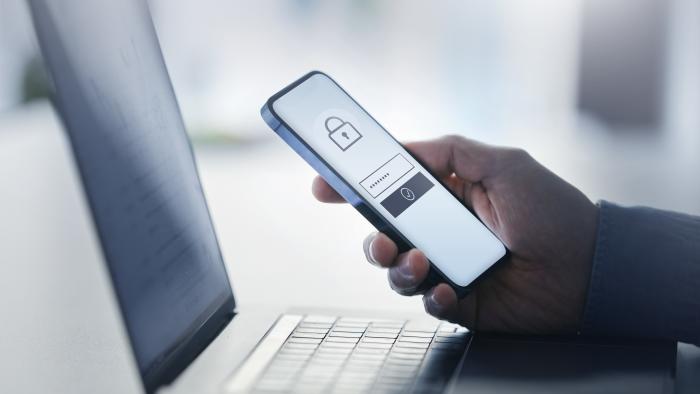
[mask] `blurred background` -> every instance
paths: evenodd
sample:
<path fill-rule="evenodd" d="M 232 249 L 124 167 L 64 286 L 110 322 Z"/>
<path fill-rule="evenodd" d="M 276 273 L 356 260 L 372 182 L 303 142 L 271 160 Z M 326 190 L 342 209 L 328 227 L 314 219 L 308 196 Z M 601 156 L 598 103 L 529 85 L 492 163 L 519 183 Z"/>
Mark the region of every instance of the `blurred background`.
<path fill-rule="evenodd" d="M 333 76 L 381 123 L 400 140 L 433 138 L 450 132 L 491 143 L 525 148 L 539 161 L 582 190 L 594 201 L 601 199 L 700 214 L 700 0 L 480 0 L 450 1 L 290 0 L 284 1 L 150 0 L 150 7 L 173 84 L 195 149 L 202 180 L 239 306 L 261 304 L 358 308 L 374 307 L 422 312 L 420 299 L 399 297 L 388 288 L 385 277 L 364 261 L 360 243 L 371 229 L 368 223 L 348 206 L 324 206 L 314 201 L 309 192 L 313 171 L 267 128 L 259 115 L 259 108 L 270 95 L 310 70 L 319 68 Z M 93 381 L 112 372 L 106 366 L 129 357 L 99 248 L 69 146 L 50 98 L 51 85 L 44 72 L 26 3 L 21 0 L 0 0 L 0 289 L 0 309 L 11 324 L 3 329 L 0 352 L 36 351 L 45 366 L 41 381 L 21 379 L 22 365 L 3 366 L 0 381 L 13 383 L 8 392 L 32 391 L 38 387 L 90 388 L 101 392 L 127 392 L 126 381 L 96 390 Z M 85 370 L 60 369 L 64 354 L 42 354 L 46 346 L 68 343 L 86 339 L 94 350 Z M 33 324 L 39 315 L 53 323 L 46 326 Z"/>
<path fill-rule="evenodd" d="M 700 3 L 695 0 L 573 0 L 562 2 L 547 0 L 448 1 L 444 2 L 351 0 L 327 2 L 308 0 L 247 2 L 233 1 L 179 1 L 151 0 L 150 5 L 165 57 L 186 122 L 196 142 L 222 146 L 255 141 L 253 148 L 275 139 L 257 115 L 260 105 L 272 93 L 310 69 L 321 69 L 336 77 L 386 128 L 402 139 L 429 138 L 447 133 L 457 133 L 492 143 L 521 146 L 595 198 L 608 198 L 626 203 L 640 203 L 700 213 L 700 182 L 693 181 L 700 167 L 696 157 L 700 142 Z M 47 90 L 26 5 L 20 0 L 0 0 L 0 119 L 32 101 L 44 99 Z"/>
<path fill-rule="evenodd" d="M 279 260 L 266 246 L 274 241 L 295 263 L 274 265 L 281 286 L 291 288 L 284 275 L 306 270 L 312 277 L 319 267 L 331 260 L 339 267 L 338 283 L 353 275 L 373 275 L 375 296 L 390 297 L 382 277 L 358 266 L 360 240 L 371 228 L 350 209 L 317 205 L 307 193 L 313 172 L 266 127 L 259 115 L 259 108 L 270 95 L 311 69 L 321 69 L 333 76 L 389 130 L 400 139 L 426 139 L 453 132 L 491 143 L 523 147 L 548 167 L 584 191 L 592 200 L 607 199 L 624 204 L 642 204 L 700 215 L 700 3 L 696 0 L 535 0 L 441 1 L 437 2 L 348 0 L 328 2 L 309 0 L 269 1 L 192 1 L 152 0 L 149 4 L 185 121 L 192 137 L 216 223 L 236 284 L 244 290 L 255 285 L 239 278 L 256 277 L 256 271 L 244 269 L 251 262 Z M 64 212 L 60 200 L 73 201 L 87 218 L 69 150 L 49 99 L 51 87 L 44 71 L 25 1 L 0 0 L 0 138 L 4 159 L 2 182 L 23 185 L 19 192 L 8 186 L 0 199 L 6 226 L 5 242 L 18 234 L 16 222 L 27 222 L 27 212 L 52 212 L 36 216 L 46 234 L 46 242 L 56 242 L 52 228 L 77 228 L 55 212 Z M 354 288 L 326 302 L 353 304 Z M 85 235 L 92 231 L 88 219 L 84 219 Z M 13 193 L 25 210 L 14 208 Z M 319 292 L 327 288 L 327 282 L 318 279 Z M 26 188 L 35 183 L 38 191 Z"/>
<path fill-rule="evenodd" d="M 696 0 L 484 0 L 423 2 L 352 0 L 335 1 L 301 0 L 248 2 L 209 0 L 196 1 L 150 0 L 150 8 L 181 109 L 194 144 L 202 177 L 236 291 L 253 301 L 277 304 L 279 294 L 261 293 L 255 283 L 262 266 L 269 270 L 272 284 L 291 293 L 284 302 L 310 304 L 316 302 L 308 294 L 322 293 L 336 284 L 336 290 L 322 301 L 328 305 L 358 306 L 357 287 L 344 285 L 352 278 L 370 284 L 362 292 L 417 310 L 421 303 L 396 297 L 386 286 L 384 277 L 365 265 L 359 246 L 370 225 L 348 207 L 317 205 L 308 192 L 313 172 L 266 127 L 259 114 L 260 105 L 273 93 L 311 69 L 321 69 L 333 76 L 386 127 L 401 140 L 432 138 L 450 132 L 491 143 L 523 147 L 546 166 L 584 191 L 593 201 L 602 199 L 700 214 L 700 3 Z M 67 253 L 66 242 L 91 245 L 91 257 L 64 256 L 69 261 L 89 261 L 100 258 L 69 148 L 49 99 L 52 87 L 44 72 L 26 3 L 21 0 L 0 0 L 0 172 L 4 186 L 0 207 L 5 254 L 24 261 L 32 244 L 60 245 L 33 260 Z M 308 275 L 309 292 L 296 292 L 287 275 Z M 334 266 L 327 278 L 317 275 L 330 264 Z"/>

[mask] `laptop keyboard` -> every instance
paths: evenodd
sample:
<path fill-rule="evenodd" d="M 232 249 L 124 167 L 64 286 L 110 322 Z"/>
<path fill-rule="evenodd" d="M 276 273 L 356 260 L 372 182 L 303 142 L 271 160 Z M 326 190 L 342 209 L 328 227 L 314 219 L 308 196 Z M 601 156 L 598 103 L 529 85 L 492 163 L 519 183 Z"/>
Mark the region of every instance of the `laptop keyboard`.
<path fill-rule="evenodd" d="M 283 392 L 304 393 L 438 393 L 443 391 L 456 366 L 464 352 L 470 337 L 469 330 L 449 323 L 326 317 L 322 316 L 307 316 L 300 321 L 255 382 L 253 391 L 261 393 Z"/>

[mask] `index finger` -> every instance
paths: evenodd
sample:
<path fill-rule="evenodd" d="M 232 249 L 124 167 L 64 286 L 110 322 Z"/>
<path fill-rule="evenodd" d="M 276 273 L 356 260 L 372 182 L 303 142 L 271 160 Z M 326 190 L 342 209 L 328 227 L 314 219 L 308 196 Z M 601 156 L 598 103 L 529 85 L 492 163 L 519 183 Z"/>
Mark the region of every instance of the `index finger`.
<path fill-rule="evenodd" d="M 438 177 L 445 178 L 453 174 L 467 182 L 474 183 L 482 181 L 493 168 L 495 153 L 498 149 L 460 136 L 447 136 L 434 140 L 406 143 L 404 146 L 426 164 L 429 169 L 436 173 Z M 346 201 L 322 178 L 317 175 L 312 184 L 312 193 L 319 201 L 327 203 L 341 203 Z"/>

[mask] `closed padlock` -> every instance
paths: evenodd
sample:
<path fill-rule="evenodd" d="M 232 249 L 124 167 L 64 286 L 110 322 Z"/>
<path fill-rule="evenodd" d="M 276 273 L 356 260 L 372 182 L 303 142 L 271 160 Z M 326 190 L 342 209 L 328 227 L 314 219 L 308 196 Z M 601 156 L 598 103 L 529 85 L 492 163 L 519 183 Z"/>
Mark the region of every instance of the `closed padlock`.
<path fill-rule="evenodd" d="M 352 124 L 343 120 L 338 117 L 332 116 L 326 119 L 325 124 L 326 128 L 329 133 L 329 138 L 343 151 L 347 150 L 347 149 L 360 139 L 363 137 Z"/>

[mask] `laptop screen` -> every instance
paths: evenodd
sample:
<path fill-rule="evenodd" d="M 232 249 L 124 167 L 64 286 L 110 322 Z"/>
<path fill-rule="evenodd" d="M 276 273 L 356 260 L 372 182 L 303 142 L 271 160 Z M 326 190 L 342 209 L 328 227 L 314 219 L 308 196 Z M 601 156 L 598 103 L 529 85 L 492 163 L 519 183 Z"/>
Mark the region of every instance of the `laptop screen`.
<path fill-rule="evenodd" d="M 111 2 L 86 2 L 79 0 L 60 2 L 37 0 L 30 2 L 39 41 L 56 89 L 56 103 L 68 133 L 136 360 L 143 377 L 168 358 L 170 354 L 197 331 L 225 303 L 233 305 L 232 293 L 198 176 L 192 153 L 146 4 L 138 0 Z"/>

